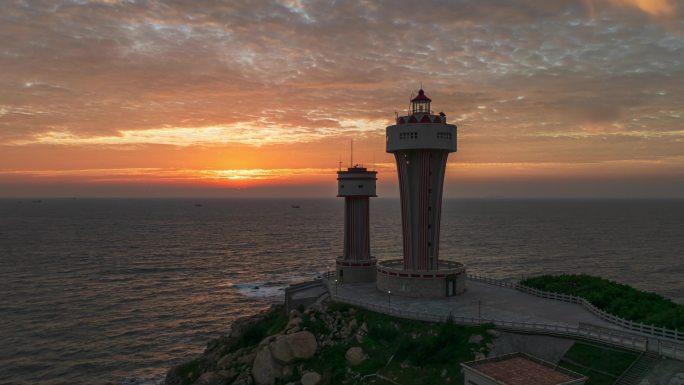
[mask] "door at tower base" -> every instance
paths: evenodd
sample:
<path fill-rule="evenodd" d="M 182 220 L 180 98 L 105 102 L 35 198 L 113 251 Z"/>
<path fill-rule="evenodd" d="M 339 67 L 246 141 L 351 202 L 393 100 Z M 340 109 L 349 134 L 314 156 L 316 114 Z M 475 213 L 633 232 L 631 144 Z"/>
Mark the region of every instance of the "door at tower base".
<path fill-rule="evenodd" d="M 340 283 L 362 283 L 375 282 L 376 278 L 376 266 L 377 260 L 373 258 L 366 260 L 345 260 L 342 256 L 336 259 L 336 268 L 337 278 Z"/>

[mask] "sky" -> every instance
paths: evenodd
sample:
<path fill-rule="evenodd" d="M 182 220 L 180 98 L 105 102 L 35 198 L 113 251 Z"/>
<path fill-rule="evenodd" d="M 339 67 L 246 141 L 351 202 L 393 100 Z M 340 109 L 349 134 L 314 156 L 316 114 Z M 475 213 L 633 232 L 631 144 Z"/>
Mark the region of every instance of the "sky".
<path fill-rule="evenodd" d="M 0 1 L 0 197 L 334 197 L 338 164 L 350 165 L 350 141 L 354 141 L 354 161 L 379 171 L 378 192 L 381 197 L 398 197 L 394 159 L 385 152 L 385 127 L 392 124 L 395 112 L 405 113 L 411 94 L 423 86 L 435 110 L 445 112 L 448 122 L 458 126 L 458 152 L 449 155 L 444 197 L 684 197 L 684 1 L 674 0 L 307 1 L 303 0 L 249 1 L 116 1 Z"/>

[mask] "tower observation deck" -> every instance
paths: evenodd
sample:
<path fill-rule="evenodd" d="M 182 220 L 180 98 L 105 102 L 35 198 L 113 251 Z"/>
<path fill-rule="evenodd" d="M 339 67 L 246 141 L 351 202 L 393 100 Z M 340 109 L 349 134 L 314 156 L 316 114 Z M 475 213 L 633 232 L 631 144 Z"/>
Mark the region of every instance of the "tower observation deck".
<path fill-rule="evenodd" d="M 439 238 L 443 183 L 448 154 L 456 151 L 457 135 L 457 126 L 446 123 L 446 116 L 442 113 L 435 115 L 430 111 L 430 100 L 421 89 L 416 97 L 411 100 L 411 110 L 409 115 L 397 117 L 396 124 L 386 128 L 386 152 L 394 154 L 396 160 L 401 200 L 403 235 L 403 257 L 405 269 L 424 270 L 439 270 Z"/>

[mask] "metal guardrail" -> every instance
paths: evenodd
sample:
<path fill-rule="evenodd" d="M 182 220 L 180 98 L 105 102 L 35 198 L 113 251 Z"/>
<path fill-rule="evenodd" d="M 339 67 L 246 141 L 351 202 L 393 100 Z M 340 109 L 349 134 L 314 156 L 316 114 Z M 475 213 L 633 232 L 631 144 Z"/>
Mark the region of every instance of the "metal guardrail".
<path fill-rule="evenodd" d="M 648 342 L 646 338 L 633 335 L 626 335 L 609 331 L 598 331 L 594 329 L 586 329 L 582 327 L 573 327 L 568 325 L 527 322 L 508 321 L 488 318 L 459 317 L 442 314 L 426 312 L 419 312 L 384 306 L 360 300 L 337 295 L 330 291 L 331 300 L 361 307 L 380 313 L 402 318 L 433 322 L 445 322 L 450 317 L 455 323 L 467 325 L 474 325 L 493 324 L 500 329 L 528 333 L 567 336 L 605 343 L 639 351 L 646 351 Z"/>
<path fill-rule="evenodd" d="M 337 295 L 335 290 L 330 286 L 337 274 L 333 271 L 323 273 L 323 282 L 328 289 L 331 300 L 361 307 L 380 313 L 407 319 L 434 322 L 445 322 L 449 317 L 458 324 L 473 325 L 492 324 L 501 329 L 516 332 L 559 336 L 587 340 L 642 352 L 651 351 L 657 351 L 660 355 L 684 361 L 684 344 L 657 338 L 653 340 L 647 336 L 635 334 L 627 331 L 612 329 L 586 323 L 581 323 L 576 327 L 566 325 L 529 322 L 522 322 L 502 320 L 488 318 L 456 317 L 446 314 L 412 311 L 393 307 L 389 304 L 385 306 Z M 523 285 L 476 276 L 487 281 L 496 281 L 495 285 L 516 289 Z M 654 342 L 658 346 L 651 346 Z"/>
<path fill-rule="evenodd" d="M 489 284 L 513 289 L 543 298 L 579 304 L 596 316 L 606 321 L 627 329 L 644 334 L 677 342 L 684 342 L 684 333 L 677 330 L 654 326 L 627 320 L 613 315 L 598 308 L 582 297 L 540 290 L 517 283 L 499 280 L 474 274 L 467 274 L 468 279 Z"/>

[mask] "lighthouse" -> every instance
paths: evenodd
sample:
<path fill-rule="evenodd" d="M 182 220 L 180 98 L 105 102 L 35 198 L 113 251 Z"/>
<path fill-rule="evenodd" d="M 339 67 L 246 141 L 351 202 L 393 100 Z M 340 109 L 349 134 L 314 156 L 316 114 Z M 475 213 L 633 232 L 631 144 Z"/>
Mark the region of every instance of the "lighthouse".
<path fill-rule="evenodd" d="M 375 282 L 376 273 L 376 259 L 371 256 L 370 249 L 369 214 L 369 197 L 376 197 L 376 188 L 377 172 L 356 165 L 345 170 L 340 169 L 337 173 L 338 187 L 338 192 L 337 196 L 345 198 L 344 209 L 344 243 L 342 255 L 336 259 L 336 270 L 337 276 L 341 283 Z"/>
<path fill-rule="evenodd" d="M 403 259 L 387 260 L 379 263 L 377 269 L 377 286 L 380 290 L 413 297 L 440 297 L 457 295 L 465 290 L 465 266 L 459 262 L 439 260 L 440 224 L 443 186 L 448 155 L 457 150 L 457 126 L 447 123 L 445 113 L 434 114 L 431 108 L 431 100 L 421 88 L 415 97 L 410 100 L 410 109 L 406 116 L 397 116 L 395 124 L 386 128 L 386 151 L 393 154 L 396 162 L 401 206 Z"/>

